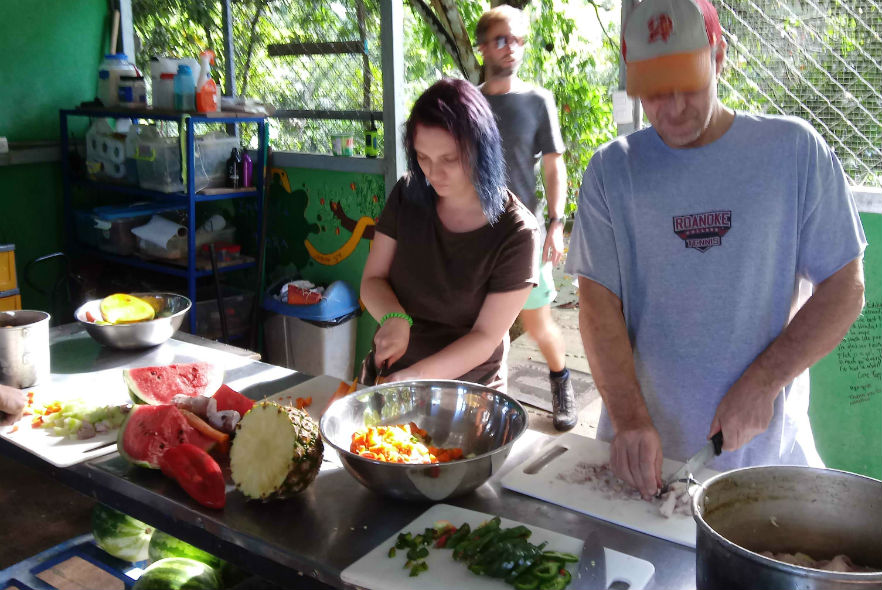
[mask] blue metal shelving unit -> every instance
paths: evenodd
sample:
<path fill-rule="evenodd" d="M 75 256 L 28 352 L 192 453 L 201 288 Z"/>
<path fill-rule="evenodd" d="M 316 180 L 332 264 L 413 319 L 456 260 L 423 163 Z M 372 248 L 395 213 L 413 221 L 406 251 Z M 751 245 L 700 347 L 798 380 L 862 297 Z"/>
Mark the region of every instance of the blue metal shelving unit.
<path fill-rule="evenodd" d="M 265 190 L 264 184 L 267 146 L 266 121 L 265 117 L 243 116 L 220 116 L 186 113 L 156 112 L 144 110 L 69 109 L 60 111 L 60 126 L 62 157 L 63 189 L 63 200 L 68 250 L 82 252 L 114 262 L 185 278 L 187 282 L 187 295 L 193 304 L 189 317 L 189 328 L 191 333 L 196 333 L 196 280 L 201 277 L 212 276 L 211 271 L 196 268 L 196 207 L 197 203 L 238 198 L 257 198 L 257 222 L 256 235 L 261 236 Z M 134 186 L 72 178 L 69 159 L 70 148 L 69 117 L 106 117 L 123 119 L 178 122 L 180 133 L 186 133 L 186 171 L 195 170 L 194 140 L 196 126 L 211 123 L 240 124 L 255 124 L 258 129 L 259 143 L 253 176 L 256 190 L 209 195 L 197 194 L 195 188 L 195 174 L 188 173 L 186 191 L 179 193 L 163 193 Z M 72 201 L 73 186 L 78 186 L 158 199 L 165 203 L 179 201 L 180 208 L 187 211 L 188 246 L 186 267 L 148 261 L 132 256 L 120 256 L 77 244 Z M 244 263 L 218 268 L 218 272 L 229 272 L 254 267 L 256 263 Z M 259 301 L 261 293 L 255 292 L 255 301 Z"/>

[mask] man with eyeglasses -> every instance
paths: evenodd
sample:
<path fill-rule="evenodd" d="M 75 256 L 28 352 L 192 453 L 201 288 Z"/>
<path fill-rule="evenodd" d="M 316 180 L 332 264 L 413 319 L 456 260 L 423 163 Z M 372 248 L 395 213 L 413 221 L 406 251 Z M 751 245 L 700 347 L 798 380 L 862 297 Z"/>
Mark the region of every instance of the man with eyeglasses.
<path fill-rule="evenodd" d="M 520 315 L 526 331 L 535 340 L 548 364 L 553 408 L 553 422 L 556 429 L 563 431 L 573 429 L 578 419 L 570 376 L 565 364 L 565 348 L 562 333 L 551 316 L 550 305 L 557 293 L 552 279 L 552 266 L 560 262 L 563 251 L 563 237 L 566 171 L 562 155 L 565 148 L 561 135 L 553 96 L 547 90 L 525 83 L 516 76 L 523 57 L 527 24 L 525 16 L 520 10 L 507 5 L 501 5 L 483 14 L 476 25 L 476 40 L 484 61 L 485 81 L 481 88 L 497 118 L 507 166 L 509 188 L 539 219 L 543 219 L 543 205 L 536 196 L 536 169 L 541 157 L 548 212 L 548 225 L 541 252 L 540 282 L 532 291 Z"/>

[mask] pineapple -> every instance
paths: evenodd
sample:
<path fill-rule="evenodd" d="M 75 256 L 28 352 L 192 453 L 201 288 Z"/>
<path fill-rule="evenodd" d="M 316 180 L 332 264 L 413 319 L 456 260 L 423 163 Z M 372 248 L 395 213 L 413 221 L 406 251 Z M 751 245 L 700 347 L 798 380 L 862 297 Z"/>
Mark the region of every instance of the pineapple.
<path fill-rule="evenodd" d="M 230 451 L 230 462 L 231 476 L 238 489 L 249 498 L 266 501 L 286 498 L 302 491 L 314 480 L 320 469 L 323 453 L 323 445 L 316 422 L 304 410 L 265 401 L 254 405 L 237 425 L 237 432 Z"/>

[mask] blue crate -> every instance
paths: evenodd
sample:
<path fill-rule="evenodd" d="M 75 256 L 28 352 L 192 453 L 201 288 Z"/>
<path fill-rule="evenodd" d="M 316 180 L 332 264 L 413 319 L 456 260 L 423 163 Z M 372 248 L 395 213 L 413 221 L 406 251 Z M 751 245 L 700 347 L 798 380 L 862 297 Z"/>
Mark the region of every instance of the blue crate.
<path fill-rule="evenodd" d="M 0 571 L 0 588 L 13 587 L 22 590 L 55 590 L 53 587 L 36 576 L 42 572 L 73 557 L 79 557 L 121 580 L 127 590 L 137 581 L 125 574 L 128 571 L 146 568 L 147 562 L 130 563 L 111 556 L 96 545 L 92 534 L 85 534 L 71 539 Z"/>

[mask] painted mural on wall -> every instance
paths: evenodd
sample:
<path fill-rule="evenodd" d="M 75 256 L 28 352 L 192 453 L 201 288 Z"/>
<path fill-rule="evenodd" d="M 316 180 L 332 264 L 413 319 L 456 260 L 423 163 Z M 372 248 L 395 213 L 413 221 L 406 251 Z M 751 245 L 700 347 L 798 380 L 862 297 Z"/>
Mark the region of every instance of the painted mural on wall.
<path fill-rule="evenodd" d="M 268 228 L 266 243 L 266 261 L 267 285 L 282 278 L 299 276 L 318 284 L 326 285 L 335 280 L 346 280 L 357 292 L 374 233 L 374 227 L 385 203 L 385 188 L 383 175 L 290 168 L 273 168 L 270 172 L 271 180 L 267 190 Z M 356 354 L 356 367 L 367 352 L 376 324 L 366 312 L 359 318 Z"/>

